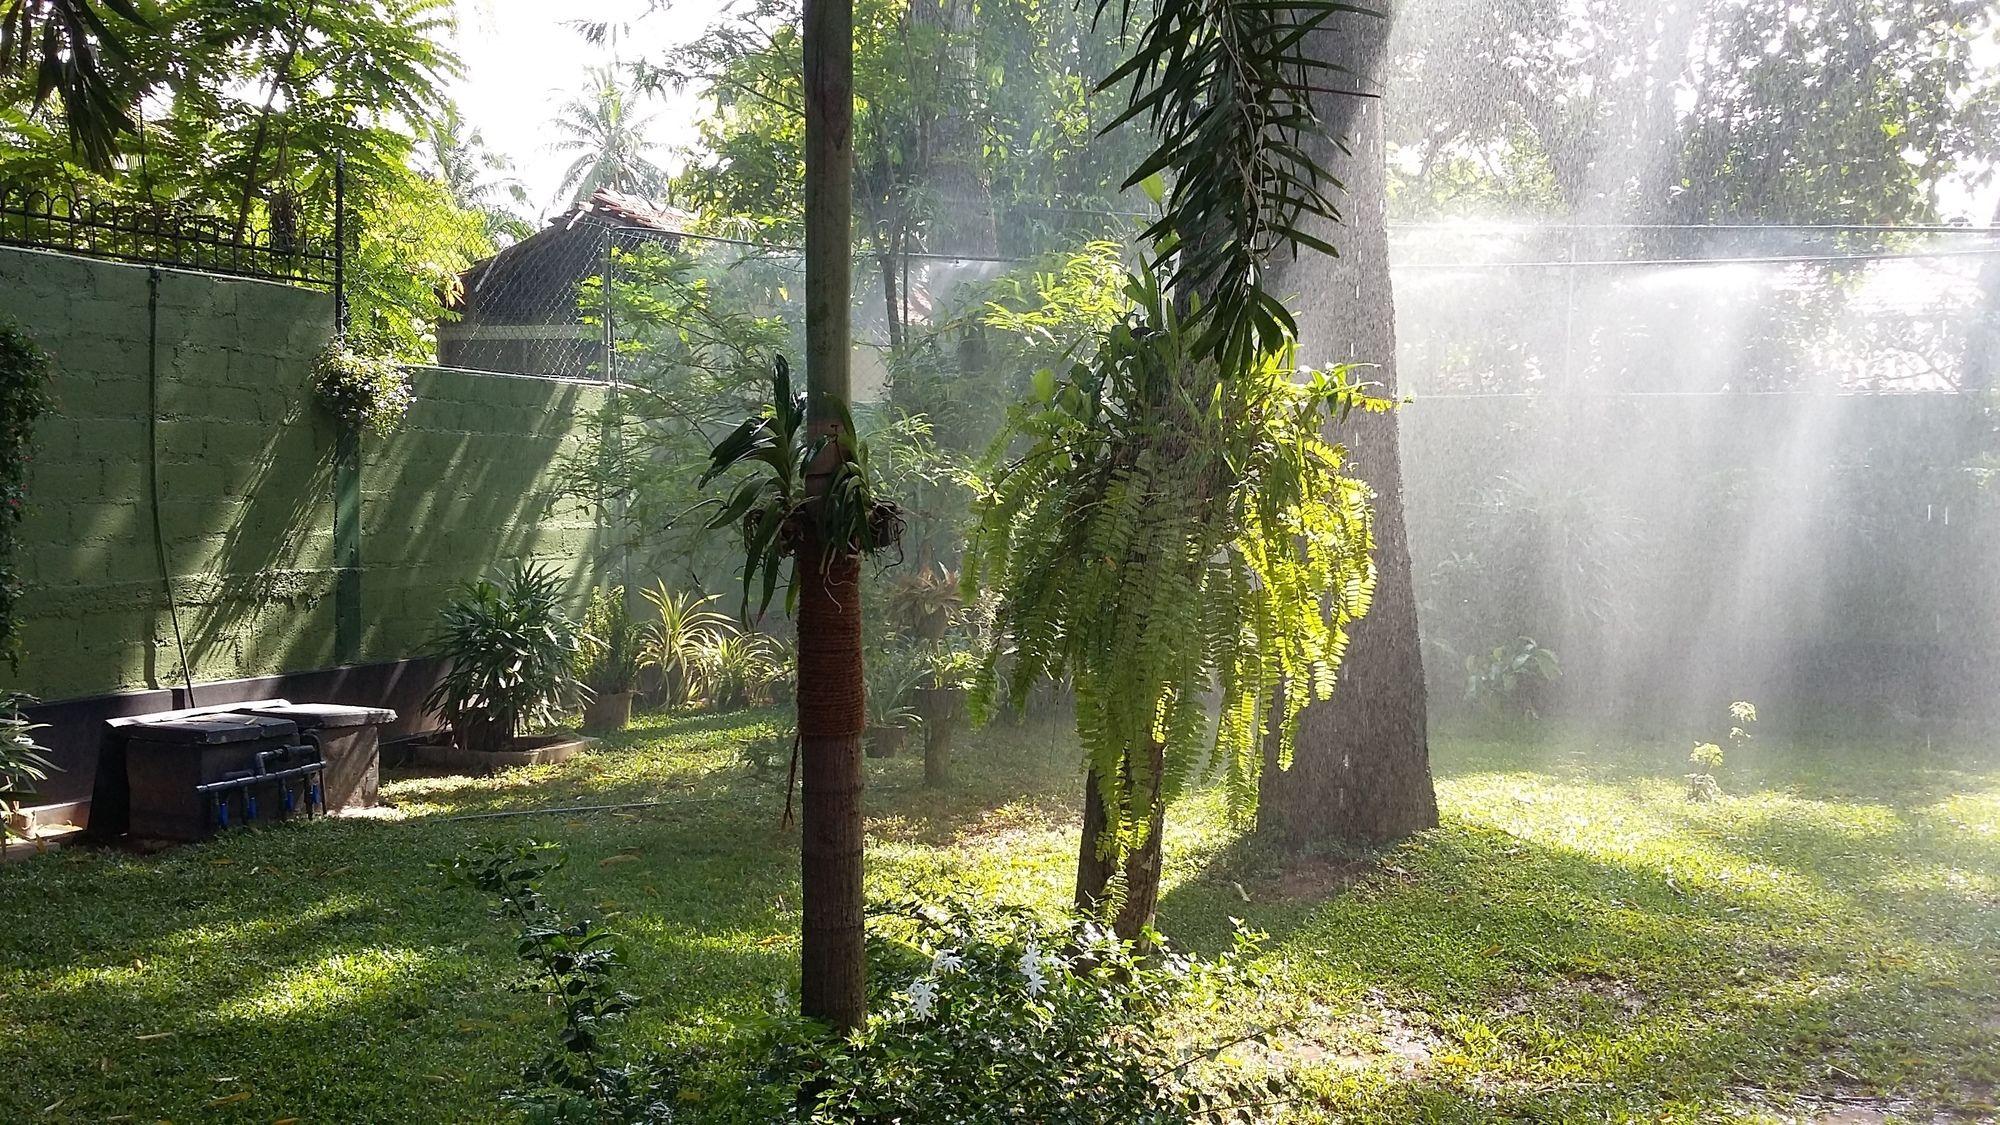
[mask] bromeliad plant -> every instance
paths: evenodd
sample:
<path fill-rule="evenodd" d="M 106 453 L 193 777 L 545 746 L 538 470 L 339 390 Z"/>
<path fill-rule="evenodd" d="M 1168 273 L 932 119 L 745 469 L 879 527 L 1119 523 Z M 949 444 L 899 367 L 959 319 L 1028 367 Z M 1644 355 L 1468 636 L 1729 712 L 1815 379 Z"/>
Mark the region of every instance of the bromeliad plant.
<path fill-rule="evenodd" d="M 922 727 L 922 716 L 916 704 L 916 694 L 926 680 L 927 670 L 920 654 L 913 651 L 891 649 L 871 656 L 866 667 L 867 694 L 866 703 L 868 748 L 872 756 L 892 756 L 901 750 L 911 732 Z"/>
<path fill-rule="evenodd" d="M 444 716 L 461 748 L 497 752 L 532 728 L 551 726 L 589 693 L 575 680 L 574 665 L 581 644 L 580 631 L 563 609 L 566 596 L 563 578 L 553 568 L 517 562 L 502 580 L 484 578 L 463 584 L 456 598 L 445 608 L 432 652 L 447 662 L 447 670 L 429 696 L 429 705 Z"/>
<path fill-rule="evenodd" d="M 1015 647 L 1005 686 L 1016 707 L 1042 679 L 1072 679 L 1092 805 L 1085 810 L 1100 866 L 1077 888 L 1080 905 L 1100 906 L 1115 860 L 1137 856 L 1127 884 L 1144 883 L 1157 859 L 1159 810 L 1206 770 L 1219 771 L 1239 812 L 1254 804 L 1268 720 L 1275 713 L 1279 765 L 1288 767 L 1299 714 L 1309 702 L 1330 696 L 1351 623 L 1366 610 L 1374 582 L 1369 489 L 1341 473 L 1346 454 L 1324 431 L 1356 409 L 1387 410 L 1344 370 L 1300 371 L 1289 344 L 1220 379 L 1196 350 L 1194 332 L 1149 271 L 1141 269 L 1126 288 L 1131 310 L 1102 340 L 1095 358 L 1060 377 L 1044 369 L 1010 419 L 1010 445 L 978 507 L 979 521 L 963 571 L 967 591 L 987 583 L 1004 595 L 998 626 Z M 988 716 L 999 693 L 1004 646 L 995 644 L 973 688 L 975 718 Z M 1135 937 L 1151 914 L 1144 902 L 1119 928 Z"/>
<path fill-rule="evenodd" d="M 787 560 L 796 556 L 811 531 L 820 543 L 833 545 L 830 553 L 870 554 L 893 545 L 900 535 L 902 518 L 895 504 L 878 498 L 869 468 L 866 444 L 857 438 L 850 418 L 844 418 L 838 439 L 828 436 L 813 437 L 808 431 L 806 390 L 793 387 L 788 362 L 780 355 L 772 363 L 773 400 L 763 412 L 745 420 L 713 447 L 700 487 L 744 466 L 757 470 L 738 484 L 706 526 L 711 530 L 741 525 L 745 552 L 741 617 L 748 622 L 753 589 L 759 590 L 758 617 L 770 607 Z M 810 502 L 807 477 L 822 456 L 838 455 L 823 502 Z M 796 588 L 788 581 L 786 611 L 795 611 Z"/>

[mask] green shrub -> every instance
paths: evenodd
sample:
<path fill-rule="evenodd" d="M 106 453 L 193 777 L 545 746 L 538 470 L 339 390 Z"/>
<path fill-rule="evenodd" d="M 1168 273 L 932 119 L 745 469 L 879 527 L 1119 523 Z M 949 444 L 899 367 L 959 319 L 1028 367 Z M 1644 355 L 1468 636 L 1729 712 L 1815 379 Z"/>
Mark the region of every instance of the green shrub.
<path fill-rule="evenodd" d="M 313 370 L 313 387 L 328 410 L 353 428 L 389 432 L 402 419 L 415 399 L 406 369 L 381 349 L 344 336 L 330 342 L 317 358 Z"/>
<path fill-rule="evenodd" d="M 655 613 L 641 632 L 640 647 L 643 664 L 660 669 L 664 704 L 671 709 L 699 698 L 705 687 L 702 681 L 705 654 L 717 639 L 740 631 L 730 618 L 705 608 L 716 597 L 671 590 L 662 581 L 642 591 Z"/>
<path fill-rule="evenodd" d="M 18 809 L 36 798 L 32 785 L 47 779 L 54 766 L 46 756 L 47 750 L 35 741 L 33 733 L 42 727 L 28 721 L 21 709 L 23 704 L 32 701 L 17 693 L 9 693 L 0 697 L 0 842 L 14 834 L 12 816 Z"/>
<path fill-rule="evenodd" d="M 1466 678 L 1465 700 L 1491 710 L 1512 709 L 1531 718 L 1536 716 L 1535 698 L 1543 687 L 1554 682 L 1562 674 L 1556 653 L 1524 635 L 1511 643 L 1497 646 L 1487 653 L 1474 653 L 1464 658 Z"/>
<path fill-rule="evenodd" d="M 585 612 L 575 668 L 576 679 L 598 696 L 633 691 L 642 657 L 641 630 L 629 611 L 623 585 L 595 588 Z"/>
<path fill-rule="evenodd" d="M 534 885 L 561 861 L 547 845 L 488 845 L 452 865 L 454 879 L 499 897 L 501 914 L 523 925 L 519 954 L 530 970 L 522 987 L 549 995 L 563 1018 L 550 1046 L 523 1070 L 523 1085 L 508 1098 L 535 1123 L 848 1123 L 1158 1125 L 1255 1119 L 1255 1110 L 1285 1098 L 1278 1077 L 1217 1061 L 1224 1048 L 1265 1041 L 1262 1028 L 1216 1043 L 1207 1029 L 1221 1019 L 1223 996 L 1251 993 L 1267 984 L 1247 964 L 1264 935 L 1240 931 L 1234 950 L 1210 961 L 1175 952 L 1155 934 L 1147 955 L 1091 920 L 1050 921 L 1029 911 L 960 899 L 888 904 L 876 910 L 870 944 L 874 1015 L 855 1033 L 839 1039 L 795 1015 L 782 993 L 773 1001 L 778 1010 L 744 1020 L 720 1041 L 644 1053 L 622 1050 L 605 1035 L 640 1000 L 616 988 L 618 962 L 611 936 L 592 922 L 560 919 Z M 1187 1028 L 1202 1028 L 1205 1045 L 1190 1044 Z"/>
<path fill-rule="evenodd" d="M 1697 769 L 1686 776 L 1688 796 L 1690 800 L 1705 802 L 1714 800 L 1722 794 L 1715 774 L 1723 765 L 1725 757 L 1722 747 L 1716 743 L 1705 743 L 1695 746 L 1688 759 Z M 1732 749 L 1739 751 L 1746 748 L 1753 739 L 1748 729 L 1757 722 L 1757 711 L 1752 703 L 1739 701 L 1731 704 L 1729 711 L 1732 723 L 1728 736 Z"/>
<path fill-rule="evenodd" d="M 709 701 L 720 710 L 736 709 L 767 701 L 770 687 L 781 679 L 784 671 L 777 648 L 770 638 L 762 633 L 718 630 L 711 633 L 697 654 L 701 683 L 705 686 Z"/>
<path fill-rule="evenodd" d="M 517 562 L 501 583 L 485 577 L 462 585 L 458 595 L 445 609 L 432 653 L 448 662 L 446 673 L 432 692 L 428 703 L 445 717 L 462 748 L 491 751 L 505 749 L 512 738 L 536 727 L 552 726 L 587 693 L 575 680 L 574 664 L 580 644 L 579 629 L 562 609 L 565 597 L 564 579 L 551 568 Z"/>

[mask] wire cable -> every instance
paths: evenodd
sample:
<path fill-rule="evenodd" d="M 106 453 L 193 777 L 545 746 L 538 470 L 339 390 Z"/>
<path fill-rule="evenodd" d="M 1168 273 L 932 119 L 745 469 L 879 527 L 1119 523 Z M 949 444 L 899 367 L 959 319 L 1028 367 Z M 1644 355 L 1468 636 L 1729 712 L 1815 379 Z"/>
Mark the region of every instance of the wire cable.
<path fill-rule="evenodd" d="M 159 454 L 158 425 L 160 415 L 158 357 L 158 313 L 161 271 L 156 266 L 148 269 L 148 460 L 147 481 L 157 563 L 168 608 L 177 652 L 187 693 L 186 706 L 197 707 L 190 665 L 183 637 L 162 523 L 159 481 Z"/>

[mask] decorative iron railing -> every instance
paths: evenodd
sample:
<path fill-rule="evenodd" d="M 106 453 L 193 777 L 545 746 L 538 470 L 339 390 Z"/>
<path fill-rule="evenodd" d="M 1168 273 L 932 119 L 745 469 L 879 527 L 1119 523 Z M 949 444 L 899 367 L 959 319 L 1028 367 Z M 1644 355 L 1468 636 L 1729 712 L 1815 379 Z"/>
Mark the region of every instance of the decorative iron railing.
<path fill-rule="evenodd" d="M 0 244 L 54 250 L 133 263 L 168 266 L 338 290 L 344 265 L 341 245 L 343 224 L 337 218 L 331 235 L 317 237 L 300 230 L 242 228 L 229 220 L 167 205 L 154 206 L 99 202 L 17 185 L 0 184 Z"/>

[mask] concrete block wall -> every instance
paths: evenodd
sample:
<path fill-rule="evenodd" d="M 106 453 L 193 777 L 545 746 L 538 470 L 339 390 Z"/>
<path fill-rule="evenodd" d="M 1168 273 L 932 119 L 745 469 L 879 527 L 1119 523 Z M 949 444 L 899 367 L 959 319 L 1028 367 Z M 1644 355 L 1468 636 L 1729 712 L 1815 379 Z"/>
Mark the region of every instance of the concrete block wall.
<path fill-rule="evenodd" d="M 20 325 L 54 358 L 56 407 L 40 425 L 20 558 L 25 658 L 0 684 L 52 702 L 179 687 L 182 671 L 156 549 L 148 474 L 151 401 L 156 392 L 159 521 L 190 671 L 197 685 L 318 670 L 336 664 L 335 423 L 314 401 L 310 364 L 332 333 L 332 299 L 323 291 L 167 269 L 158 270 L 156 350 L 149 348 L 149 268 L 0 246 L 0 317 Z M 361 436 L 360 664 L 420 657 L 451 588 L 517 556 L 546 561 L 570 575 L 579 603 L 602 554 L 594 508 L 559 498 L 563 459 L 588 447 L 604 392 L 594 384 L 421 368 L 412 373 L 416 402 L 396 433 Z M 43 792 L 88 787 L 86 764 L 59 759 L 67 773 Z"/>
<path fill-rule="evenodd" d="M 416 402 L 395 433 L 365 436 L 362 443 L 362 629 L 360 658 L 365 662 L 402 659 L 423 651 L 433 634 L 437 616 L 457 585 L 520 559 L 548 564 L 569 575 L 580 611 L 588 587 L 606 563 L 596 506 L 562 495 L 561 478 L 571 457 L 589 456 L 606 391 L 601 385 L 545 378 L 422 368 L 411 371 Z"/>
<path fill-rule="evenodd" d="M 156 393 L 159 523 L 191 673 L 197 682 L 326 663 L 332 657 L 331 420 L 314 408 L 308 381 L 311 359 L 332 332 L 331 302 L 325 294 L 281 285 L 159 269 L 156 333 L 149 323 L 149 269 L 32 250 L 0 249 L 0 315 L 20 325 L 55 360 L 54 409 L 43 421 L 29 483 L 21 562 L 24 660 L 5 682 L 49 700 L 172 685 L 183 677 L 160 569 L 148 483 L 149 421 Z"/>

